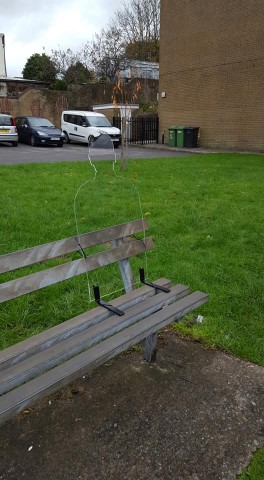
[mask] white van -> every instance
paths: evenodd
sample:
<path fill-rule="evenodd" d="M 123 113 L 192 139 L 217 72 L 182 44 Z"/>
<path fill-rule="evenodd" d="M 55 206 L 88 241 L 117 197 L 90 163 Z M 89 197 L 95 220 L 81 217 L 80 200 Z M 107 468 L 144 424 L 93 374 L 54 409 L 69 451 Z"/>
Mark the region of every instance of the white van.
<path fill-rule="evenodd" d="M 71 111 L 63 111 L 61 118 L 61 128 L 65 136 L 66 144 L 71 141 L 91 144 L 93 140 L 103 133 L 107 133 L 110 137 L 116 149 L 121 143 L 121 133 L 119 129 L 112 126 L 108 119 L 102 114 L 89 111 L 78 111 L 73 110 Z"/>

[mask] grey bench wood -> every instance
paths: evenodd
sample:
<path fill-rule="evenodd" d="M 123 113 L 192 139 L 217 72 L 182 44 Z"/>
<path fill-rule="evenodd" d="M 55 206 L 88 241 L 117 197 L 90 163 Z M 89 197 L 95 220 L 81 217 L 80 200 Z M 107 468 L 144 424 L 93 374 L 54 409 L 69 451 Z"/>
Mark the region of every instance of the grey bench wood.
<path fill-rule="evenodd" d="M 132 235 L 147 230 L 147 221 L 141 219 L 135 221 L 47 244 L 0 256 L 0 272 L 5 273 L 23 267 L 33 265 L 81 250 L 83 258 L 74 260 L 0 284 L 0 302 L 4 302 L 106 265 L 118 262 L 126 293 L 110 302 L 125 313 L 121 317 L 99 306 L 23 341 L 0 352 L 0 423 L 75 379 L 139 342 L 145 339 L 145 360 L 150 361 L 155 357 L 157 342 L 157 332 L 166 325 L 174 321 L 180 320 L 185 314 L 206 302 L 208 297 L 204 292 L 195 292 L 190 294 L 187 286 L 181 285 L 171 286 L 171 281 L 163 278 L 157 280 L 155 284 L 161 287 L 170 287 L 170 291 L 166 293 L 146 285 L 136 289 L 128 258 L 153 248 L 152 240 L 149 236 L 141 240 L 131 239 Z M 83 251 L 88 247 L 94 246 L 99 244 L 106 244 L 106 250 L 89 256 Z"/>

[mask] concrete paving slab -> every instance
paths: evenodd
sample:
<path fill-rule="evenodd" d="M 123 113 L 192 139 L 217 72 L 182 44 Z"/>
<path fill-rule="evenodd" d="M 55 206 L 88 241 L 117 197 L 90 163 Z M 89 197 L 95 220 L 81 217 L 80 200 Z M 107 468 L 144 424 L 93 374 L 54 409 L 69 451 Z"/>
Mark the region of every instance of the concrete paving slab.
<path fill-rule="evenodd" d="M 185 147 L 173 147 L 167 144 L 158 144 L 153 143 L 149 144 L 142 145 L 142 148 L 149 150 L 150 149 L 155 149 L 158 151 L 169 151 L 173 154 L 177 153 L 196 154 L 225 154 L 223 153 L 230 154 L 236 153 L 243 154 L 247 154 L 263 155 L 264 151 L 262 150 L 254 151 L 240 150 L 221 148 L 217 148 L 197 147 L 193 148 Z M 133 145 L 130 146 L 133 148 Z"/>
<path fill-rule="evenodd" d="M 264 368 L 238 359 L 219 351 L 207 349 L 200 344 L 179 339 L 170 330 L 159 337 L 159 350 L 156 364 L 149 365 L 144 362 L 138 348 L 99 368 L 89 377 L 83 378 L 5 423 L 0 429 L 0 480 L 7 480 L 90 480 L 106 478 L 112 480 L 148 479 L 177 480 L 233 480 L 249 462 L 254 451 L 264 443 Z"/>

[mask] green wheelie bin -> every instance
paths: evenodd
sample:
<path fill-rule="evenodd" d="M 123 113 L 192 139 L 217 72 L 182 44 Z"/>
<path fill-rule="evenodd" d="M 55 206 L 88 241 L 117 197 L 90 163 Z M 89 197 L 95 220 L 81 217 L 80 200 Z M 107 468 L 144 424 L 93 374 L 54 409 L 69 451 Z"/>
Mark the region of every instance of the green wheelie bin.
<path fill-rule="evenodd" d="M 173 147 L 177 146 L 176 141 L 176 139 L 177 127 L 173 125 L 169 127 L 169 145 Z"/>

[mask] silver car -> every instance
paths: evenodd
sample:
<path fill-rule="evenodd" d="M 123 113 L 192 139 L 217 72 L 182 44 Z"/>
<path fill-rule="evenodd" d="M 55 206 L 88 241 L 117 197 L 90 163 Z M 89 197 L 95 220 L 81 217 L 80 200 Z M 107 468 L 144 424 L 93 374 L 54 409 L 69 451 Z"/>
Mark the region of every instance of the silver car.
<path fill-rule="evenodd" d="M 13 117 L 10 115 L 6 113 L 1 113 L 0 111 L 0 143 L 5 142 L 11 143 L 13 147 L 17 147 L 18 143 L 18 137 L 16 125 Z"/>

